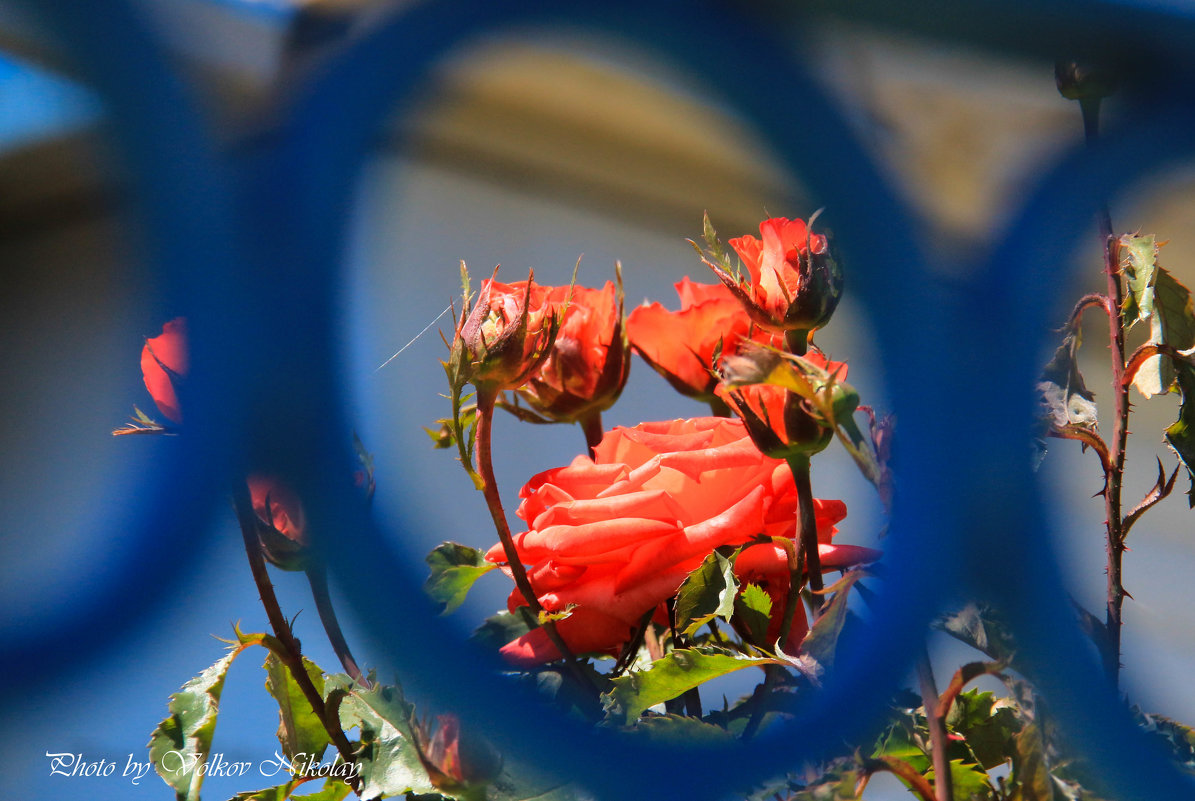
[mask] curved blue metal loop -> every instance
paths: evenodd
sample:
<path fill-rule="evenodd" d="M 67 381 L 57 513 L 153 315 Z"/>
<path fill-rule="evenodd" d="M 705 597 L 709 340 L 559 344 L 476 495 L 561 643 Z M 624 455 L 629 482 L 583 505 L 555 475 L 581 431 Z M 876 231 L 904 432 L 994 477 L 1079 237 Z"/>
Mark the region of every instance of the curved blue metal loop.
<path fill-rule="evenodd" d="M 314 398 L 335 397 L 343 385 L 327 346 L 340 324 L 330 303 L 343 276 L 336 268 L 345 249 L 346 214 L 372 138 L 394 110 L 407 111 L 441 59 L 486 35 L 534 28 L 597 30 L 634 43 L 676 65 L 749 119 L 786 164 L 825 203 L 851 272 L 851 290 L 866 303 L 885 353 L 884 363 L 903 367 L 889 379 L 904 435 L 922 444 L 905 465 L 920 480 L 905 491 L 891 539 L 890 573 L 875 622 L 840 664 L 846 666 L 788 733 L 731 752 L 739 770 L 729 777 L 658 775 L 658 759 L 695 759 L 699 754 L 636 747 L 565 721 L 536 720 L 529 728 L 525 711 L 533 701 L 478 665 L 500 666 L 465 645 L 446 641 L 419 589 L 421 576 L 386 547 L 383 535 L 364 515 L 345 520 L 351 497 L 342 481 L 337 495 L 323 482 L 313 516 L 344 532 L 327 554 L 357 610 L 404 609 L 403 616 L 372 613 L 365 620 L 382 643 L 439 642 L 437 649 L 411 649 L 395 655 L 405 681 L 434 697 L 447 695 L 502 744 L 520 744 L 522 758 L 551 754 L 550 765 L 567 766 L 569 776 L 605 798 L 620 795 L 628 774 L 644 796 L 718 797 L 745 782 L 781 772 L 827 743 L 869 724 L 898 678 L 896 668 L 911 661 L 912 650 L 950 587 L 948 567 L 960 552 L 958 538 L 938 536 L 962 517 L 949 490 L 951 447 L 940 426 L 953 413 L 922 402 L 920 375 L 928 375 L 949 343 L 936 307 L 925 300 L 930 281 L 920 262 L 912 216 L 886 185 L 843 120 L 784 45 L 712 3 L 586 2 L 458 2 L 425 3 L 385 19 L 312 75 L 284 110 L 284 141 L 270 175 L 274 202 L 263 207 L 287 209 L 274 223 L 288 223 L 288 242 L 275 255 L 310 282 L 305 332 L 295 332 L 294 353 L 305 365 L 304 380 Z M 345 446 L 323 436 L 310 442 L 304 462 L 347 476 Z M 323 431 L 347 431 L 345 420 L 334 415 Z M 341 415 L 342 404 L 323 406 L 321 414 Z M 618 789 L 603 781 L 617 764 Z M 819 738 L 792 736 L 793 732 L 819 731 Z M 285 438 L 292 442 L 311 431 L 296 430 Z"/>
<path fill-rule="evenodd" d="M 1000 605 L 1011 618 L 1018 645 L 1034 673 L 1031 677 L 1093 763 L 1099 765 L 1114 797 L 1128 799 L 1185 798 L 1195 793 L 1195 784 L 1148 742 L 1092 657 L 1089 638 L 1080 631 L 1056 560 L 1051 556 L 1045 510 L 1026 459 L 1020 459 L 1004 479 L 1017 485 L 1019 502 L 1000 519 L 1003 526 L 1014 526 L 1021 535 L 1007 538 L 1007 530 L 987 530 L 972 543 L 973 560 L 984 560 L 985 570 L 974 572 L 973 583 Z M 1150 176 L 1195 157 L 1195 144 L 1189 135 L 1195 124 L 1195 110 L 1189 103 L 1168 108 L 1152 106 L 1148 124 L 1132 124 L 1106 134 L 1094 148 L 1080 148 L 1060 161 L 1039 183 L 986 263 L 986 278 L 992 290 L 977 306 L 995 305 L 1004 311 L 1011 326 L 1002 332 L 1004 354 L 994 373 L 1002 378 L 1005 410 L 1019 409 L 1026 430 L 1035 411 L 1029 392 L 1040 369 L 1034 359 L 1070 311 L 1058 304 L 1057 290 L 1074 277 L 1079 242 L 1096 237 L 1095 221 L 1103 199 L 1119 197 Z"/>
<path fill-rule="evenodd" d="M 201 553 L 221 472 L 209 468 L 223 465 L 240 437 L 234 398 L 211 388 L 233 386 L 238 363 L 224 355 L 237 352 L 232 333 L 236 326 L 238 260 L 230 210 L 231 192 L 197 106 L 170 68 L 138 12 L 121 0 L 81 4 L 48 0 L 23 0 L 17 4 L 54 34 L 107 105 L 115 150 L 134 185 L 134 218 L 145 225 L 137 232 L 161 278 L 166 309 L 188 316 L 192 329 L 201 332 L 192 350 L 195 378 L 186 391 L 187 415 L 193 429 L 208 432 L 202 439 L 184 432 L 167 460 L 140 485 L 112 491 L 128 499 L 123 517 L 95 523 L 105 530 L 93 535 L 128 555 L 93 571 L 89 581 L 39 619 L 5 620 L 0 631 L 0 658 L 6 691 L 28 692 L 31 682 L 53 680 L 56 670 L 120 642 L 111 632 L 134 630 L 136 622 L 152 612 L 188 562 L 179 555 Z"/>

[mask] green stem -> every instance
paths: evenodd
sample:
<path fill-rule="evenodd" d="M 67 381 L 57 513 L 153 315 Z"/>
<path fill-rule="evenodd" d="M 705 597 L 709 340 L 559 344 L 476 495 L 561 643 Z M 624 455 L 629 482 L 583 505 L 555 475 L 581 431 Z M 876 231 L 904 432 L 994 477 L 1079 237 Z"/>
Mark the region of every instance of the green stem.
<path fill-rule="evenodd" d="M 763 682 L 756 686 L 750 701 L 753 706 L 751 714 L 741 736 L 742 742 L 749 742 L 756 734 L 766 712 L 766 702 L 781 673 L 782 669 L 778 665 L 764 665 L 765 677 Z"/>
<path fill-rule="evenodd" d="M 337 720 L 332 719 L 323 699 L 311 680 L 303 663 L 300 645 L 282 612 L 268 574 L 257 533 L 258 522 L 246 488 L 242 486 L 234 490 L 234 508 L 241 529 L 249 565 L 268 619 L 275 636 L 285 650 L 280 656 L 316 716 L 320 721 L 344 762 L 352 766 L 356 761 L 355 754 Z M 354 791 L 359 792 L 361 783 L 355 777 L 350 783 Z"/>
<path fill-rule="evenodd" d="M 723 418 L 733 417 L 734 415 L 728 404 L 720 398 L 713 396 L 708 401 L 710 408 L 711 416 Z"/>
<path fill-rule="evenodd" d="M 808 345 L 809 331 L 799 329 L 785 331 L 785 344 L 787 352 L 799 356 L 803 356 L 807 353 Z"/>
<path fill-rule="evenodd" d="M 810 588 L 815 593 L 820 592 L 823 588 L 815 513 L 810 474 L 810 459 L 804 455 L 790 456 L 788 461 L 796 486 L 798 506 L 797 527 L 798 554 L 804 565 Z M 814 614 L 818 612 L 821 604 L 820 597 L 815 603 Z"/>
<path fill-rule="evenodd" d="M 595 448 L 601 441 L 604 435 L 602 419 L 600 411 L 595 411 L 581 418 L 580 421 L 586 441 L 589 455 L 591 459 L 595 458 Z"/>

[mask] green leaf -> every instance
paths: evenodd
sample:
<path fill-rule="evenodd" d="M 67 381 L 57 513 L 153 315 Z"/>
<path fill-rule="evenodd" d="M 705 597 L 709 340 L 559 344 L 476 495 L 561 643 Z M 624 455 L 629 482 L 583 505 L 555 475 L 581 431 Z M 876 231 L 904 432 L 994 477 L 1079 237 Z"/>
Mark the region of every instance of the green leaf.
<path fill-rule="evenodd" d="M 289 760 L 301 754 L 318 761 L 331 741 L 327 732 L 288 669 L 273 652 L 268 652 L 263 668 L 267 671 L 266 689 L 278 703 L 280 722 L 277 734 L 283 753 Z M 324 693 L 324 683 L 323 670 L 303 656 L 303 665 L 314 686 L 322 697 Z"/>
<path fill-rule="evenodd" d="M 1157 267 L 1158 274 L 1155 288 L 1156 308 L 1151 320 L 1151 330 L 1150 343 L 1171 345 L 1181 351 L 1195 346 L 1195 304 L 1188 289 L 1163 268 Z M 1176 378 L 1173 359 L 1159 355 L 1150 358 L 1139 367 L 1134 379 L 1134 384 L 1145 397 L 1174 391 Z"/>
<path fill-rule="evenodd" d="M 1195 772 L 1195 729 L 1164 716 L 1145 713 L 1134 707 L 1135 717 L 1145 731 L 1157 737 L 1176 763 L 1189 772 Z"/>
<path fill-rule="evenodd" d="M 931 759 L 917 741 L 916 732 L 916 720 L 909 714 L 892 723 L 880 737 L 872 754 L 873 758 L 888 756 L 899 759 L 909 764 L 920 773 L 926 772 L 932 765 Z"/>
<path fill-rule="evenodd" d="M 474 631 L 470 639 L 488 649 L 496 651 L 508 643 L 528 632 L 535 626 L 534 617 L 527 607 L 518 607 L 514 613 L 504 611 L 488 617 L 481 626 Z"/>
<path fill-rule="evenodd" d="M 563 609 L 553 612 L 542 610 L 536 615 L 536 619 L 539 625 L 543 626 L 550 622 L 558 622 L 569 618 L 578 605 L 569 603 Z"/>
<path fill-rule="evenodd" d="M 486 789 L 486 801 L 589 801 L 589 797 L 572 784 L 563 784 L 556 778 L 543 774 L 539 770 L 520 764 L 509 764 L 502 772 Z"/>
<path fill-rule="evenodd" d="M 358 685 L 347 692 L 339 707 L 340 723 L 345 730 L 360 727 L 360 750 L 358 760 L 361 782 L 361 798 L 366 800 L 405 793 L 431 793 L 435 791 L 419 755 L 412 726 L 414 707 L 405 701 L 400 687 L 376 685 L 368 691 Z"/>
<path fill-rule="evenodd" d="M 734 573 L 735 550 L 729 557 L 715 551 L 707 556 L 698 568 L 688 575 L 678 590 L 675 611 L 677 629 L 686 636 L 692 636 L 700 628 L 710 621 L 719 617 L 728 621 L 734 612 L 738 583 Z"/>
<path fill-rule="evenodd" d="M 456 610 L 464 601 L 470 589 L 476 580 L 497 567 L 495 563 L 487 562 L 482 551 L 452 542 L 444 542 L 431 551 L 426 558 L 432 572 L 424 586 L 425 592 L 434 600 L 444 605 L 441 614 L 448 614 Z"/>
<path fill-rule="evenodd" d="M 985 771 L 1005 762 L 1014 755 L 1014 737 L 1022 727 L 1013 710 L 1005 706 L 994 710 L 995 698 L 993 693 L 974 689 L 958 695 L 947 719 L 948 728 L 964 737 L 967 746 Z"/>
<path fill-rule="evenodd" d="M 351 788 L 341 780 L 333 778 L 329 778 L 318 792 L 299 795 L 292 794 L 296 789 L 306 783 L 291 782 L 278 786 L 257 791 L 248 791 L 235 796 L 229 801 L 288 801 L 342 801 L 351 793 Z"/>
<path fill-rule="evenodd" d="M 850 588 L 860 579 L 868 575 L 865 570 L 853 569 L 825 591 L 835 593 L 830 603 L 824 607 L 821 613 L 802 642 L 800 655 L 796 657 L 801 670 L 815 679 L 819 679 L 827 670 L 832 670 L 838 641 L 847 618 L 848 609 L 847 604 Z"/>
<path fill-rule="evenodd" d="M 807 785 L 795 794 L 781 790 L 779 797 L 790 798 L 794 801 L 857 801 L 859 797 L 855 790 L 861 777 L 853 763 L 845 762 L 843 764 L 833 767 L 812 783 Z M 764 796 L 753 792 L 748 801 L 774 801 L 775 795 Z"/>
<path fill-rule="evenodd" d="M 693 744 L 702 745 L 724 745 L 733 742 L 735 738 L 724 728 L 690 717 L 675 715 L 666 715 L 641 718 L 630 732 L 634 738 L 661 745 L 672 745 L 677 746 Z"/>
<path fill-rule="evenodd" d="M 977 765 L 955 759 L 950 761 L 950 771 L 952 783 L 954 801 L 973 801 L 978 798 L 984 801 L 992 798 L 992 790 L 986 773 Z M 926 775 L 930 782 L 934 783 L 934 772 L 932 768 Z M 1024 801 L 1029 801 L 1027 795 Z"/>
<path fill-rule="evenodd" d="M 329 778 L 322 789 L 316 793 L 292 796 L 293 801 L 343 801 L 349 794 L 351 790 L 350 786 L 341 779 Z"/>
<path fill-rule="evenodd" d="M 217 719 L 219 700 L 228 669 L 236 657 L 245 646 L 235 646 L 229 653 L 185 684 L 180 691 L 171 696 L 168 708 L 170 714 L 155 728 L 148 745 L 150 758 L 159 774 L 176 792 L 176 801 L 198 801 L 205 771 L 200 770 L 209 755 Z"/>
<path fill-rule="evenodd" d="M 633 724 L 646 709 L 676 697 L 712 679 L 749 667 L 785 663 L 771 658 L 753 658 L 712 646 L 678 649 L 653 662 L 647 670 L 632 672 L 612 680 L 613 688 L 601 697 L 606 711 L 606 720 L 618 725 Z"/>
<path fill-rule="evenodd" d="M 1150 325 L 1149 344 L 1167 344 L 1181 351 L 1195 346 L 1195 307 L 1189 290 L 1157 263 L 1158 246 L 1154 236 L 1125 235 L 1121 237 L 1122 270 L 1129 284 L 1122 313 L 1128 326 L 1148 319 Z M 1154 355 L 1140 365 L 1134 377 L 1134 385 L 1145 398 L 1173 391 L 1176 379 L 1173 361 L 1168 356 Z"/>
<path fill-rule="evenodd" d="M 1022 801 L 1053 801 L 1053 786 L 1045 754 L 1045 746 L 1041 731 L 1036 724 L 1027 724 L 1015 738 L 1016 751 L 1013 760 L 1013 780 L 1020 784 Z"/>
<path fill-rule="evenodd" d="M 1187 470 L 1190 481 L 1190 488 L 1187 493 L 1190 507 L 1195 507 L 1195 368 L 1185 363 L 1177 363 L 1176 368 L 1176 380 L 1182 396 L 1178 420 L 1165 429 L 1165 439 Z"/>
<path fill-rule="evenodd" d="M 1014 643 L 1004 624 L 989 606 L 982 604 L 970 603 L 956 613 L 945 616 L 938 621 L 937 626 L 957 639 L 998 661 L 1011 665 L 1015 651 Z"/>
<path fill-rule="evenodd" d="M 1121 270 L 1126 280 L 1127 290 L 1122 306 L 1122 317 L 1126 326 L 1131 327 L 1139 322 L 1148 320 L 1154 311 L 1154 284 L 1156 277 L 1156 261 L 1157 249 L 1155 236 L 1124 235 L 1120 238 L 1121 260 Z"/>
<path fill-rule="evenodd" d="M 771 597 L 759 584 L 747 584 L 741 591 L 735 601 L 735 613 L 746 628 L 751 642 L 760 643 L 764 641 L 769 623 L 773 605 Z"/>
<path fill-rule="evenodd" d="M 1063 429 L 1069 425 L 1094 431 L 1098 425 L 1097 409 L 1093 395 L 1086 387 L 1078 368 L 1076 354 L 1082 340 L 1076 331 L 1065 337 L 1048 364 L 1044 367 L 1036 387 L 1039 399 L 1039 417 L 1048 428 Z"/>

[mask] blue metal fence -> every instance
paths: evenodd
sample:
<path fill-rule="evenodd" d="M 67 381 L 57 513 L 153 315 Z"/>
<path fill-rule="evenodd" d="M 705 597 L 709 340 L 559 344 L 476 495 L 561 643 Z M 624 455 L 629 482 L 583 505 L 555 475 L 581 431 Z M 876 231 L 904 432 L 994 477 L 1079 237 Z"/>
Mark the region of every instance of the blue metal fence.
<path fill-rule="evenodd" d="M 600 798 L 689 798 L 722 798 L 872 724 L 937 611 L 960 592 L 991 599 L 1010 616 L 1033 673 L 1063 725 L 1092 758 L 1118 799 L 1195 798 L 1193 785 L 1145 742 L 1103 680 L 1073 619 L 1048 542 L 1044 515 L 1023 446 L 1035 407 L 1033 354 L 1061 312 L 1055 288 L 1068 285 L 1063 266 L 1095 216 L 1098 201 L 1189 155 L 1195 106 L 1180 100 L 1152 105 L 1148 123 L 1132 120 L 1092 152 L 1068 154 L 1043 178 L 990 255 L 976 254 L 966 285 L 952 295 L 933 288 L 925 230 L 809 75 L 790 34 L 782 41 L 727 1 L 624 0 L 562 3 L 545 0 L 440 0 L 395 10 L 287 87 L 261 122 L 274 132 L 269 149 L 234 161 L 219 157 L 197 106 L 129 2 L 25 0 L 18 4 L 47 24 L 108 103 L 171 304 L 190 318 L 197 383 L 189 388 L 187 429 L 171 457 L 116 525 L 140 556 L 63 601 L 52 623 L 6 620 L 0 630 L 0 687 L 28 692 L 28 675 L 47 678 L 133 624 L 148 601 L 175 579 L 177 544 L 197 541 L 230 476 L 242 475 L 245 459 L 309 468 L 294 478 L 319 529 L 338 531 L 338 546 L 326 554 L 333 569 L 353 574 L 342 585 L 380 643 L 437 642 L 392 654 L 405 683 L 455 709 L 526 759 L 578 782 Z M 446 638 L 421 592 L 423 566 L 399 558 L 352 497 L 349 441 L 335 302 L 343 281 L 347 220 L 356 178 L 385 119 L 433 89 L 430 72 L 446 57 L 497 33 L 563 29 L 607 36 L 635 45 L 684 71 L 747 120 L 825 207 L 851 270 L 851 291 L 868 309 L 902 439 L 901 502 L 893 522 L 876 617 L 849 642 L 827 687 L 792 724 L 745 747 L 664 749 L 628 744 L 612 734 L 522 713 L 534 700 L 498 677 L 495 658 Z M 1139 12 L 1117 6 L 1067 3 L 1055 6 L 1059 43 L 1067 26 L 1094 42 Z M 1174 12 L 1173 38 L 1156 52 L 1179 52 L 1191 19 Z M 1018 8 L 974 4 L 1007 27 L 1017 22 Z M 734 770 L 659 770 L 659 765 L 695 765 L 717 757 Z M 1172 85 L 1191 74 L 1185 65 L 1157 65 Z M 187 508 L 160 488 L 188 486 Z M 924 385 L 929 375 L 969 393 Z M 367 614 L 370 609 L 407 610 L 400 614 Z"/>

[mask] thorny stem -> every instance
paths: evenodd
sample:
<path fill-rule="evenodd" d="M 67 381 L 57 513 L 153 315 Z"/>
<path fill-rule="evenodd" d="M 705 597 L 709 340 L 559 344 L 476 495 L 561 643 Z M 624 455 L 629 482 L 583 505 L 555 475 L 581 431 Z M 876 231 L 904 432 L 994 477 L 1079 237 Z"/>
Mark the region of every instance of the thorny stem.
<path fill-rule="evenodd" d="M 347 674 L 368 690 L 372 685 L 363 674 L 353 656 L 341 629 L 330 596 L 325 567 L 321 563 L 309 566 L 306 572 L 319 616 L 332 647 Z"/>
<path fill-rule="evenodd" d="M 577 663 L 576 659 L 557 631 L 554 621 L 542 619 L 543 608 L 531 585 L 513 540 L 502 504 L 492 464 L 491 434 L 494 409 L 497 393 L 491 389 L 478 388 L 476 395 L 477 410 L 476 445 L 477 471 L 482 481 L 482 490 L 516 586 L 553 644 L 559 652 L 570 670 L 582 685 L 598 689 Z"/>
<path fill-rule="evenodd" d="M 1072 312 L 1071 318 L 1068 324 L 1068 330 L 1073 331 L 1078 329 L 1081 319 L 1082 314 L 1089 308 L 1099 308 L 1107 313 L 1108 309 L 1107 301 L 1105 295 L 1100 293 L 1089 293 L 1081 298 L 1076 304 Z"/>
<path fill-rule="evenodd" d="M 754 707 L 740 738 L 742 742 L 749 742 L 756 734 L 766 711 L 765 700 L 771 692 L 778 679 L 782 669 L 776 665 L 764 665 L 765 679 L 761 684 L 757 685 L 752 695 L 751 702 Z"/>
<path fill-rule="evenodd" d="M 1108 446 L 1099 435 L 1089 429 L 1079 426 L 1069 424 L 1062 427 L 1052 427 L 1048 433 L 1051 437 L 1078 441 L 1093 449 L 1099 458 L 1105 476 L 1109 475 L 1111 468 Z"/>
<path fill-rule="evenodd" d="M 246 490 L 239 487 L 234 493 L 234 507 L 242 533 L 249 565 L 268 619 L 275 636 L 284 649 L 280 656 L 316 716 L 320 721 L 344 762 L 350 765 L 356 762 L 355 754 L 338 722 L 332 719 L 323 699 L 311 680 L 303 664 L 300 646 L 281 610 L 269 577 L 256 530 L 257 520 Z M 359 780 L 353 776 L 351 784 L 355 792 L 360 790 Z"/>
<path fill-rule="evenodd" d="M 1106 474 L 1105 493 L 1106 525 L 1107 591 L 1105 627 L 1107 636 L 1103 656 L 1106 675 L 1114 688 L 1119 687 L 1120 652 L 1123 602 L 1125 595 L 1123 586 L 1122 559 L 1125 548 L 1122 512 L 1122 492 L 1130 409 L 1128 398 L 1128 386 L 1124 380 L 1126 370 L 1123 320 L 1120 313 L 1123 297 L 1118 242 L 1114 236 L 1108 207 L 1105 203 L 1099 211 L 1098 228 L 1104 251 L 1104 270 L 1107 284 L 1106 309 L 1108 315 L 1114 410 L 1113 428 L 1110 445 L 1110 469 Z M 1080 101 L 1087 145 L 1093 145 L 1099 136 L 1099 99 L 1084 99 Z"/>
<path fill-rule="evenodd" d="M 800 592 L 805 572 L 804 552 L 794 544 L 794 540 L 787 538 L 779 538 L 778 542 L 784 550 L 786 554 L 790 578 L 778 640 L 782 645 L 786 645 L 795 616 L 796 610 L 801 602 Z"/>
<path fill-rule="evenodd" d="M 946 750 L 947 744 L 947 732 L 945 722 L 946 709 L 941 709 L 928 652 L 923 644 L 917 660 L 917 670 L 920 690 L 930 736 L 932 760 L 935 775 L 934 790 L 936 801 L 952 801 L 953 797 L 952 779 L 949 760 Z"/>

